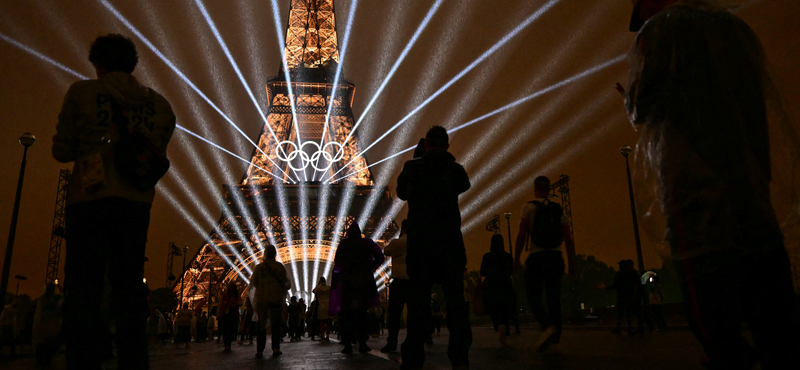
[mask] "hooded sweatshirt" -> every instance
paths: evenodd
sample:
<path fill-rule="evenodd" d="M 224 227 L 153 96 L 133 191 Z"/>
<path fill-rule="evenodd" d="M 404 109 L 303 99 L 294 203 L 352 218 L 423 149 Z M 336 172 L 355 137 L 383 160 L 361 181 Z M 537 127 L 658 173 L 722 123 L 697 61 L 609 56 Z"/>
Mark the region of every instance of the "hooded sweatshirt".
<path fill-rule="evenodd" d="M 110 197 L 120 197 L 128 200 L 151 204 L 155 194 L 154 188 L 143 192 L 138 191 L 119 177 L 114 167 L 114 148 L 119 139 L 119 134 L 111 119 L 113 115 L 112 99 L 116 101 L 127 114 L 129 120 L 128 129 L 142 132 L 163 155 L 176 124 L 176 119 L 171 107 L 165 98 L 150 88 L 142 86 L 132 74 L 112 71 L 100 79 L 75 82 L 68 90 L 58 119 L 57 132 L 53 139 L 52 155 L 61 163 L 75 162 L 71 178 L 67 186 L 66 204 L 68 205 Z"/>

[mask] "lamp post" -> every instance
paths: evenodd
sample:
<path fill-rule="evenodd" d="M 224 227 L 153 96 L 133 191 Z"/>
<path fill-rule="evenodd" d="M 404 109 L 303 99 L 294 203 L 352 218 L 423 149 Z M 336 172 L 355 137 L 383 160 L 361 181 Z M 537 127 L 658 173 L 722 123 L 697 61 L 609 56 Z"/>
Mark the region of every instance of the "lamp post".
<path fill-rule="evenodd" d="M 35 140 L 35 136 L 30 133 L 24 133 L 19 139 L 20 144 L 24 147 L 23 157 L 22 159 L 15 200 L 13 208 L 12 216 L 2 273 L 2 280 L 0 283 L 0 303 L 3 303 L 8 286 L 11 263 L 17 222 L 22 192 L 22 187 L 24 178 L 27 154 L 28 148 L 34 144 Z"/>
<path fill-rule="evenodd" d="M 638 263 L 638 267 L 640 275 L 644 273 L 644 268 L 640 237 L 638 227 L 638 222 L 635 204 L 630 170 L 628 158 L 632 151 L 631 147 L 627 145 L 623 145 L 619 150 L 621 155 L 625 158 L 628 184 L 631 208 L 632 215 L 636 248 Z"/>
<path fill-rule="evenodd" d="M 513 257 L 514 254 L 513 249 L 512 239 L 511 238 L 510 219 L 512 215 L 510 212 L 506 212 L 504 215 L 507 220 L 508 229 L 508 233 L 509 251 Z"/>
<path fill-rule="evenodd" d="M 20 275 L 15 275 L 15 279 L 17 279 L 17 285 L 16 289 L 15 296 L 18 296 L 18 294 L 20 282 L 21 281 L 27 280 L 27 277 Z"/>
<path fill-rule="evenodd" d="M 185 275 L 186 267 L 185 265 L 186 255 L 188 252 L 188 246 L 184 246 L 183 251 L 182 249 L 183 259 L 182 271 L 181 282 L 181 293 L 180 308 L 184 307 L 183 306 L 184 296 L 184 287 Z"/>

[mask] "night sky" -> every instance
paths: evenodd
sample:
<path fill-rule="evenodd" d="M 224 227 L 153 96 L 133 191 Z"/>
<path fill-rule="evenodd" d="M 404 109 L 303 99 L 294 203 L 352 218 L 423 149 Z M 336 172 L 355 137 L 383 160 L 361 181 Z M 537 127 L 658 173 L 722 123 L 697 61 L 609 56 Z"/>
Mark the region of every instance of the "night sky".
<path fill-rule="evenodd" d="M 453 128 L 547 88 L 546 93 L 476 123 L 451 135 L 451 151 L 471 176 L 473 187 L 460 198 L 470 269 L 478 269 L 481 255 L 488 251 L 490 235 L 483 227 L 492 215 L 512 211 L 512 233 L 516 233 L 520 207 L 532 197 L 532 180 L 539 175 L 569 175 L 577 253 L 594 255 L 607 263 L 636 258 L 624 162 L 617 149 L 624 144 L 635 145 L 639 137 L 625 117 L 621 96 L 613 87 L 627 80 L 627 68 L 623 58 L 635 35 L 627 31 L 631 8 L 630 0 L 577 1 L 445 0 L 355 133 L 364 147 L 368 146 L 538 10 L 552 6 L 365 154 L 370 164 L 415 144 L 433 124 Z M 16 139 L 25 131 L 38 137 L 29 154 L 9 287 L 13 293 L 16 275 L 28 276 L 19 292 L 39 296 L 44 282 L 59 169 L 72 167 L 55 161 L 50 153 L 57 117 L 66 89 L 81 76 L 96 77 L 87 59 L 90 42 L 103 33 L 122 33 L 134 39 L 141 59 L 134 75 L 145 85 L 155 88 L 171 102 L 179 124 L 248 159 L 254 149 L 231 125 L 99 1 L 5 1 L 0 4 L 0 138 L 0 248 L 5 249 L 22 149 Z M 221 184 L 238 183 L 248 165 L 176 129 L 168 151 L 173 167 L 162 181 L 152 211 L 145 275 L 153 288 L 164 286 L 167 242 L 189 246 L 192 255 L 219 218 Z M 256 141 L 264 123 L 195 2 L 190 0 L 155 2 L 113 0 L 112 5 L 251 139 Z M 431 0 L 359 0 L 346 50 L 342 51 L 345 31 L 354 0 L 335 1 L 338 36 L 344 77 L 356 84 L 354 111 L 357 120 L 435 1 Z M 281 49 L 269 0 L 237 2 L 205 1 L 208 12 L 259 103 L 266 106 L 265 82 L 278 73 Z M 734 1 L 730 4 L 748 4 L 737 12 L 754 30 L 764 45 L 773 77 L 796 132 L 800 126 L 800 2 L 793 0 Z M 393 186 L 408 154 L 372 167 L 376 183 Z M 648 269 L 662 266 L 653 242 L 643 235 L 644 262 Z M 289 0 L 279 0 L 280 29 L 284 36 Z M 70 73 L 39 58 L 22 46 L 75 72 Z M 547 89 L 577 75 L 582 77 L 553 89 Z M 399 222 L 406 215 L 405 207 L 395 219 Z"/>

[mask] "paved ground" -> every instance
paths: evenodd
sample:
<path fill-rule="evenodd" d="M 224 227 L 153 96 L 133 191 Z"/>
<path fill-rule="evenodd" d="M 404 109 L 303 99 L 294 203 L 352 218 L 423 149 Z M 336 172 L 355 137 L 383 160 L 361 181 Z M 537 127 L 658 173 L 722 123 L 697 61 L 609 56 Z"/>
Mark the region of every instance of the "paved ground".
<path fill-rule="evenodd" d="M 546 353 L 537 353 L 533 346 L 540 333 L 532 327 L 523 327 L 521 335 L 510 336 L 508 348 L 501 348 L 497 342 L 495 334 L 489 327 L 473 327 L 474 342 L 470 355 L 472 369 L 593 369 L 604 370 L 609 369 L 686 370 L 703 369 L 699 364 L 701 349 L 689 331 L 680 329 L 664 332 L 658 332 L 639 337 L 617 336 L 606 330 L 568 329 L 562 334 L 562 345 L 550 347 Z M 222 353 L 222 346 L 209 342 L 193 344 L 190 349 L 176 349 L 170 345 L 151 351 L 151 369 L 156 370 L 189 369 L 193 370 L 222 369 L 399 369 L 400 353 L 382 354 L 377 350 L 385 344 L 385 335 L 377 339 L 370 339 L 369 344 L 374 350 L 368 354 L 344 355 L 338 352 L 343 348 L 336 342 L 324 344 L 306 339 L 298 343 L 283 343 L 282 348 L 284 355 L 278 358 L 271 358 L 268 350 L 262 359 L 256 359 L 254 345 L 235 345 L 231 354 Z M 434 338 L 435 344 L 427 348 L 428 358 L 425 370 L 450 368 L 446 355 L 447 334 L 444 329 L 442 335 Z M 10 370 L 38 369 L 33 359 L 28 356 L 11 361 L 0 359 L 0 368 Z M 51 369 L 64 369 L 63 353 L 54 362 Z M 405 333 L 401 331 L 401 340 Z"/>

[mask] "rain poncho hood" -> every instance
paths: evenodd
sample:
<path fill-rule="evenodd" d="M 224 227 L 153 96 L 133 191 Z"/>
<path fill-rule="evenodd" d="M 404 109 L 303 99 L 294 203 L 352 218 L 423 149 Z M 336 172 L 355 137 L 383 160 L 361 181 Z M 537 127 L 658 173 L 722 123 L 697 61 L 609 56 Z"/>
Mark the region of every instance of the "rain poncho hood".
<path fill-rule="evenodd" d="M 630 120 L 642 135 L 636 149 L 634 177 L 636 184 L 637 207 L 645 234 L 658 246 L 660 255 L 694 259 L 713 255 L 712 262 L 698 267 L 710 273 L 757 249 L 780 248 L 783 244 L 782 228 L 788 243 L 796 244 L 798 239 L 798 204 L 800 149 L 796 128 L 788 122 L 766 71 L 764 52 L 755 34 L 744 22 L 733 14 L 709 1 L 687 0 L 675 3 L 649 20 L 639 33 L 629 55 L 630 75 L 626 98 L 626 107 Z M 686 244 L 681 250 L 676 250 L 679 239 Z"/>

